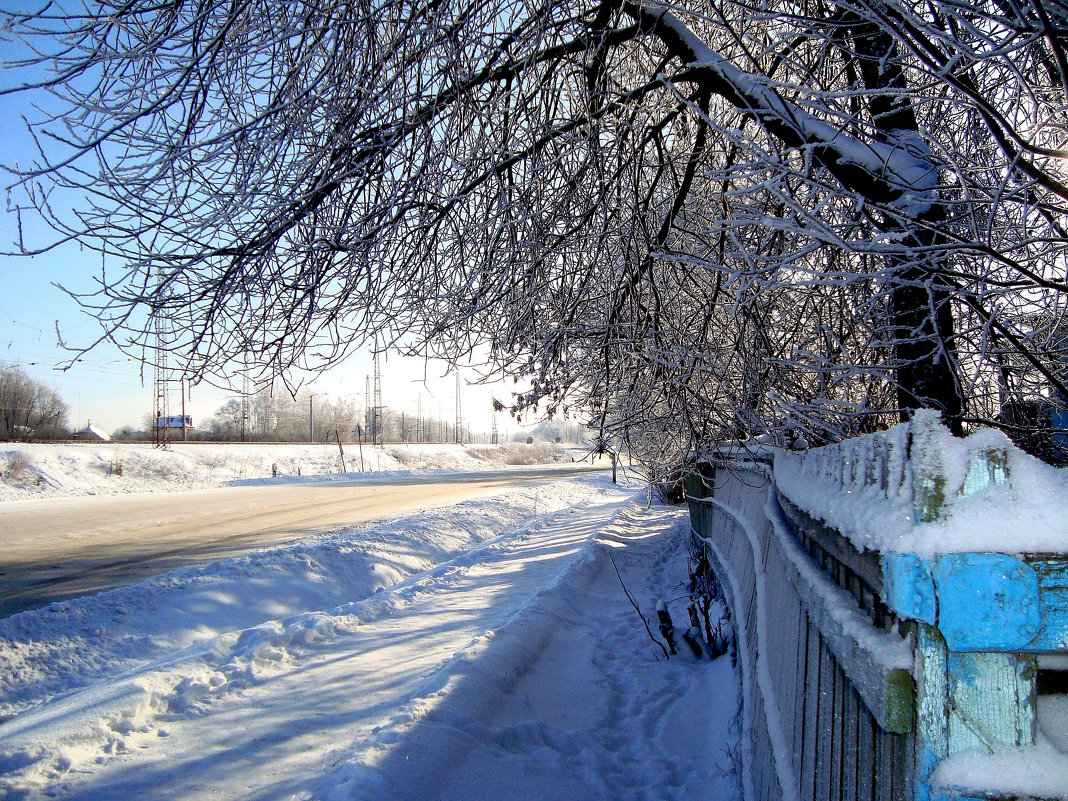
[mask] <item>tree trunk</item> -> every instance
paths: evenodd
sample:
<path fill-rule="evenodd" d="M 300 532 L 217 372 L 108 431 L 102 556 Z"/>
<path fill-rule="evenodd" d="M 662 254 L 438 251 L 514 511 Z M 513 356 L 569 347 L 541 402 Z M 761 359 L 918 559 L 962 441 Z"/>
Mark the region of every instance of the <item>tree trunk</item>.
<path fill-rule="evenodd" d="M 893 273 L 889 310 L 897 367 L 897 397 L 901 418 L 905 421 L 916 408 L 937 408 L 955 435 L 963 436 L 961 419 L 964 405 L 953 340 L 955 327 L 951 303 L 952 289 L 938 280 L 941 265 L 937 260 L 926 267 L 907 254 L 891 257 Z M 854 53 L 864 87 L 873 92 L 869 102 L 870 119 L 883 140 L 892 141 L 909 136 L 919 139 L 919 125 L 910 100 L 906 79 L 898 61 L 898 48 L 891 35 L 871 21 L 849 14 L 847 18 Z M 944 222 L 945 210 L 941 204 L 935 202 L 918 223 L 929 223 L 925 229 L 918 224 L 908 227 L 889 217 L 884 228 L 904 233 L 903 240 L 915 254 L 933 253 L 937 238 L 933 232 Z"/>
<path fill-rule="evenodd" d="M 901 271 L 892 290 L 890 314 L 892 327 L 896 334 L 895 350 L 898 362 L 897 375 L 897 396 L 902 420 L 907 419 L 915 408 L 931 408 L 940 410 L 944 421 L 955 435 L 963 436 L 962 422 L 963 406 L 961 386 L 956 372 L 955 355 L 951 340 L 954 328 L 949 292 L 946 288 L 923 283 L 923 271 L 913 267 Z"/>

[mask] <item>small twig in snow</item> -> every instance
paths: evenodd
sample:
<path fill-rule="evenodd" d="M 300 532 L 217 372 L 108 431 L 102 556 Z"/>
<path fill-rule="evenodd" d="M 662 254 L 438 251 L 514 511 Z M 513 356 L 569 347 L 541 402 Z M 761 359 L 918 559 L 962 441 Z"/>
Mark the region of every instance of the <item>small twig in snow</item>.
<path fill-rule="evenodd" d="M 629 591 L 624 582 L 612 555 L 611 550 L 606 550 L 612 564 L 618 579 L 628 600 L 641 619 L 650 638 L 663 652 L 665 659 L 669 659 L 669 654 L 667 649 L 653 634 L 651 630 L 647 619 L 632 595 Z"/>

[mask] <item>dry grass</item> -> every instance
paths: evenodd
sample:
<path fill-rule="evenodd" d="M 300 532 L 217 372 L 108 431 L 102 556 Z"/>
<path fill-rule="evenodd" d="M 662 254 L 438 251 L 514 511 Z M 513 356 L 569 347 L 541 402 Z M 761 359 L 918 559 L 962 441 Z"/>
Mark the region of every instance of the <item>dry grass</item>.
<path fill-rule="evenodd" d="M 32 461 L 30 458 L 21 452 L 16 452 L 10 457 L 0 474 L 6 482 L 13 483 L 21 483 L 31 477 Z"/>
<path fill-rule="evenodd" d="M 410 451 L 403 448 L 389 448 L 387 451 L 388 455 L 397 461 L 402 465 L 407 466 L 417 460 L 417 456 Z"/>
<path fill-rule="evenodd" d="M 513 465 L 528 465 L 551 464 L 566 461 L 568 457 L 563 447 L 554 443 L 536 443 L 529 445 L 517 443 L 511 443 L 501 447 L 501 455 L 506 464 Z"/>

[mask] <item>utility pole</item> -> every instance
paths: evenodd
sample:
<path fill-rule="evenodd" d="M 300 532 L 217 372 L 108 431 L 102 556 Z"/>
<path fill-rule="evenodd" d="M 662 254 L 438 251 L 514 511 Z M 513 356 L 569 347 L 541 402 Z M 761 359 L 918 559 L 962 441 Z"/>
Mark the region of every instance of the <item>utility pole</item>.
<path fill-rule="evenodd" d="M 373 412 L 371 402 L 371 379 L 370 374 L 366 375 L 365 400 L 365 420 L 364 427 L 365 437 L 371 433 Z"/>
<path fill-rule="evenodd" d="M 455 402 L 456 417 L 455 426 L 456 444 L 463 445 L 462 413 L 461 410 L 461 380 L 459 372 L 456 372 L 456 379 Z"/>
<path fill-rule="evenodd" d="M 384 433 L 381 429 L 382 425 L 382 402 L 381 379 L 380 364 L 378 354 L 374 354 L 374 401 L 373 442 L 377 444 L 384 445 Z"/>
<path fill-rule="evenodd" d="M 313 409 L 313 399 L 316 394 L 309 394 L 309 442 L 314 442 Z"/>
<path fill-rule="evenodd" d="M 187 427 L 186 404 L 186 379 L 184 375 L 180 377 L 181 405 L 182 435 L 182 440 L 183 442 L 187 441 Z"/>
<path fill-rule="evenodd" d="M 154 444 L 158 448 L 166 450 L 169 446 L 169 427 L 168 423 L 169 409 L 168 396 L 169 396 L 167 356 L 167 336 L 166 323 L 161 314 L 156 312 L 153 321 L 156 349 L 154 379 L 154 388 L 156 412 Z"/>

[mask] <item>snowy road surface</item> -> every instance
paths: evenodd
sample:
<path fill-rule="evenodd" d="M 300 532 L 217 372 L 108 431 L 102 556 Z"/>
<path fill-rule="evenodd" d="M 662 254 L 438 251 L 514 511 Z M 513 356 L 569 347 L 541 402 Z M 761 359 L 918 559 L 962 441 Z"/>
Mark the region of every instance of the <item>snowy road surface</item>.
<path fill-rule="evenodd" d="M 686 515 L 682 509 L 636 504 L 632 494 L 593 477 L 433 513 L 364 530 L 359 535 L 280 550 L 238 580 L 222 567 L 120 590 L 0 620 L 0 700 L 36 699 L 0 725 L 0 797 L 90 799 L 403 799 L 412 801 L 506 799 L 735 799 L 737 686 L 730 660 L 659 659 L 608 560 L 611 553 L 629 589 L 649 611 L 658 597 L 677 598 L 686 575 Z M 358 582 L 350 565 L 346 585 L 359 599 L 332 607 L 315 602 L 316 586 L 344 572 L 329 566 L 328 549 L 341 553 L 345 542 L 380 542 L 381 552 L 361 554 L 364 576 L 380 575 L 379 585 Z M 242 627 L 242 602 L 220 598 L 262 578 L 267 591 L 305 592 L 306 612 Z M 412 551 L 453 548 L 452 558 L 403 577 L 419 560 L 398 555 L 391 568 L 398 581 L 381 583 L 383 563 L 402 539 Z M 184 642 L 177 628 L 197 629 L 196 614 L 215 634 L 160 653 L 162 641 Z M 142 629 L 158 650 L 147 662 L 123 651 Z M 479 519 L 496 516 L 499 536 L 463 535 Z M 542 510 L 531 519 L 529 501 L 540 491 Z M 219 607 L 213 616 L 197 609 L 210 601 Z M 507 523 L 526 509 L 527 523 Z"/>
<path fill-rule="evenodd" d="M 591 471 L 591 466 L 566 464 L 476 472 L 277 484 L 262 484 L 170 494 L 81 497 L 7 503 L 0 514 L 0 617 L 91 592 L 132 583 L 167 570 L 275 545 L 347 524 L 499 492 L 506 489 Z"/>

